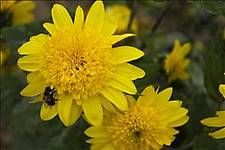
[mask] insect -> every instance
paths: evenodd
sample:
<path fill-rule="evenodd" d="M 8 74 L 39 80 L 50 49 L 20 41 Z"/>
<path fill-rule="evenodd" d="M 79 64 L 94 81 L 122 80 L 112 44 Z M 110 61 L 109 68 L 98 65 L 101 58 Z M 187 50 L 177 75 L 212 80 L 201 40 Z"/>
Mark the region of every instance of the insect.
<path fill-rule="evenodd" d="M 56 98 L 55 100 L 55 95 L 56 91 L 55 88 L 47 87 L 46 86 L 44 93 L 43 101 L 48 105 L 51 106 L 55 105 L 55 104 L 57 100 Z"/>

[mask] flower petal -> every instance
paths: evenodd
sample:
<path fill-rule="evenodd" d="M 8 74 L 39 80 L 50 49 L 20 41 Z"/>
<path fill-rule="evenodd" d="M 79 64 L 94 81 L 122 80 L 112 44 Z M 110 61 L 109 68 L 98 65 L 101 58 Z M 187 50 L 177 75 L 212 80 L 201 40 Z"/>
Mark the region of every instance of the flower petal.
<path fill-rule="evenodd" d="M 38 76 L 34 79 L 32 79 L 32 81 L 19 93 L 24 96 L 28 96 L 33 97 L 31 96 L 36 96 L 44 92 L 46 85 L 45 81 L 44 83 L 45 79 L 40 75 L 36 75 Z"/>
<path fill-rule="evenodd" d="M 172 90 L 172 88 L 168 88 L 164 90 L 159 93 L 158 94 L 156 101 L 157 104 L 159 105 L 169 101 L 169 100 L 172 95 L 173 88 Z"/>
<path fill-rule="evenodd" d="M 102 32 L 103 35 L 108 36 L 109 36 L 115 33 L 117 28 L 117 24 L 115 23 L 111 23 L 113 22 L 106 20 L 108 19 L 105 19 L 103 27 L 101 32 Z"/>
<path fill-rule="evenodd" d="M 121 64 L 117 65 L 117 70 L 116 68 L 115 74 L 119 75 L 132 80 L 135 80 L 139 78 L 143 78 L 145 76 L 145 72 L 141 69 L 135 66 L 128 63 L 123 63 L 125 64 Z"/>
<path fill-rule="evenodd" d="M 220 92 L 223 96 L 225 99 L 225 84 L 221 84 L 219 87 L 219 90 Z"/>
<path fill-rule="evenodd" d="M 73 24 L 72 20 L 68 12 L 63 6 L 58 4 L 54 4 L 53 8 L 52 9 L 52 15 L 53 21 L 55 25 L 56 28 L 59 29 L 66 26 L 72 26 Z"/>
<path fill-rule="evenodd" d="M 101 92 L 103 96 L 113 103 L 116 106 L 120 109 L 124 111 L 128 109 L 128 105 L 127 100 L 124 94 L 120 91 L 116 89 L 109 87 L 105 87 Z"/>
<path fill-rule="evenodd" d="M 99 126 L 95 127 L 97 126 L 91 126 L 93 127 L 89 127 L 89 128 L 85 130 L 85 134 L 90 137 L 97 138 L 102 138 L 110 136 L 108 135 L 106 130 L 103 126 Z"/>
<path fill-rule="evenodd" d="M 121 46 L 119 47 L 113 48 L 113 53 L 114 61 L 116 64 L 120 64 L 125 63 L 130 61 L 135 60 L 143 56 L 144 54 L 145 53 L 140 50 L 134 47 L 126 46 Z"/>
<path fill-rule="evenodd" d="M 64 123 L 65 126 L 69 126 L 76 122 L 76 121 L 80 116 L 82 111 L 80 106 L 78 106 L 72 96 L 73 95 L 68 94 L 63 97 L 62 98 L 62 99 L 58 101 L 58 107 L 57 107 L 60 120 Z"/>
<path fill-rule="evenodd" d="M 117 35 L 113 35 L 109 37 L 108 38 L 107 40 L 109 44 L 113 45 L 114 44 L 126 38 L 133 36 L 135 36 L 135 34 L 132 34 L 128 33 L 130 34 Z"/>
<path fill-rule="evenodd" d="M 225 138 L 225 128 L 223 128 L 219 130 L 212 133 L 209 133 L 209 135 L 216 139 L 220 139 Z"/>
<path fill-rule="evenodd" d="M 148 106 L 155 102 L 156 96 L 157 98 L 157 93 L 156 93 L 154 88 L 152 87 L 154 86 L 149 86 L 145 88 L 139 97 L 137 101 L 137 103 L 144 106 Z"/>
<path fill-rule="evenodd" d="M 76 10 L 74 21 L 74 25 L 75 29 L 79 31 L 80 30 L 82 29 L 84 22 L 84 14 L 83 10 L 79 5 Z"/>
<path fill-rule="evenodd" d="M 95 32 L 100 32 L 103 26 L 104 21 L 104 17 L 105 13 L 104 6 L 102 1 L 95 1 L 93 5 L 91 7 L 87 15 L 87 17 L 85 23 L 85 28 L 88 29 L 92 29 L 93 31 L 93 28 Z"/>
<path fill-rule="evenodd" d="M 47 104 L 43 103 L 40 111 L 40 115 L 41 119 L 45 121 L 53 119 L 57 114 L 57 109 L 56 105 L 52 106 L 48 106 Z"/>
<path fill-rule="evenodd" d="M 81 105 L 83 109 L 84 113 L 87 118 L 88 121 L 95 126 L 99 126 L 102 122 L 103 118 L 103 112 L 100 100 L 98 96 L 94 97 L 92 97 L 88 99 L 83 100 Z"/>
<path fill-rule="evenodd" d="M 52 36 L 53 34 L 56 30 L 56 28 L 54 24 L 50 23 L 44 23 L 43 26 Z"/>
<path fill-rule="evenodd" d="M 122 91 L 129 94 L 136 94 L 137 90 L 133 82 L 129 79 L 119 76 L 116 74 L 114 74 L 113 77 L 115 79 L 110 80 L 108 83 L 108 85 L 112 87 Z"/>
<path fill-rule="evenodd" d="M 19 67 L 23 70 L 32 72 L 34 71 L 38 71 L 41 67 L 40 62 L 41 64 L 40 56 L 32 55 L 28 55 L 30 56 L 25 56 L 19 59 L 17 63 Z"/>
<path fill-rule="evenodd" d="M 207 126 L 212 127 L 224 127 L 225 126 L 225 122 L 224 118 L 220 117 L 211 117 L 209 118 L 208 118 L 201 120 L 201 123 Z"/>
<path fill-rule="evenodd" d="M 18 53 L 22 55 L 33 54 L 38 54 L 44 51 L 45 48 L 43 44 L 48 40 L 49 36 L 44 34 L 40 34 L 35 36 L 34 35 L 31 39 L 30 37 L 30 41 L 25 43 L 18 49 Z"/>

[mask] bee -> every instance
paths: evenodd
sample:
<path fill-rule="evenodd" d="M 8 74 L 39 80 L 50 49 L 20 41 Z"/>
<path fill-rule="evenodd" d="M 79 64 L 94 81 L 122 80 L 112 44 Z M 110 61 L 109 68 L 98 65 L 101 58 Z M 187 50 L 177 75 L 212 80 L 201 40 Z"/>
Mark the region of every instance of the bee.
<path fill-rule="evenodd" d="M 56 98 L 55 100 L 55 96 L 56 90 L 55 88 L 47 87 L 46 86 L 44 93 L 43 100 L 46 104 L 50 106 L 54 106 L 57 100 Z"/>

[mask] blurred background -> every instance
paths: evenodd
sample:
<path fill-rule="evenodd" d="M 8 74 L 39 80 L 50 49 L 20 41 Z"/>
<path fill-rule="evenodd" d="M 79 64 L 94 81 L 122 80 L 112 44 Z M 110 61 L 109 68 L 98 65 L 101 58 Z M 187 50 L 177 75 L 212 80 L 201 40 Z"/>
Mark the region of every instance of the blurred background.
<path fill-rule="evenodd" d="M 161 89 L 171 86 L 174 88 L 173 99 L 178 99 L 183 101 L 184 107 L 188 108 L 190 119 L 187 124 L 179 128 L 180 132 L 175 140 L 170 147 L 166 147 L 163 149 L 188 150 L 225 150 L 225 139 L 215 140 L 208 136 L 208 132 L 215 129 L 205 127 L 200 124 L 200 120 L 207 117 L 215 115 L 216 110 L 225 110 L 225 104 L 222 97 L 218 91 L 218 85 L 225 82 L 225 78 L 223 73 L 225 72 L 225 1 L 205 1 L 201 0 L 197 1 L 176 0 L 166 1 L 136 0 L 105 0 L 104 2 L 106 9 L 114 5 L 121 5 L 128 8 L 129 15 L 124 27 L 118 33 L 136 32 L 137 36 L 121 42 L 117 45 L 123 44 L 135 46 L 146 52 L 144 57 L 132 63 L 146 71 L 146 76 L 142 79 L 137 80 L 135 83 L 140 93 L 147 85 L 153 85 Z M 52 22 L 50 12 L 54 3 L 59 3 L 64 5 L 69 11 L 73 18 L 75 9 L 78 4 L 87 12 L 93 1 L 69 1 L 48 0 L 44 1 L 33 1 L 35 6 L 30 12 L 34 15 L 34 19 L 22 24 L 13 24 L 10 16 L 13 11 L 9 11 L 2 9 L 2 0 L 0 13 L 1 23 L 1 70 L 0 74 L 1 78 L 1 107 L 0 111 L 1 115 L 1 122 L 0 143 L 1 149 L 6 150 L 82 150 L 89 149 L 89 145 L 84 141 L 88 138 L 82 132 L 89 126 L 81 117 L 75 125 L 67 128 L 61 123 L 57 117 L 47 122 L 41 121 L 39 116 L 39 112 L 41 104 L 33 104 L 29 103 L 30 98 L 21 97 L 19 93 L 26 85 L 26 72 L 20 71 L 16 64 L 19 57 L 17 49 L 33 35 L 41 33 L 47 33 L 41 25 L 45 22 Z M 163 68 L 163 63 L 166 55 L 170 53 L 177 38 L 183 43 L 190 42 L 192 46 L 190 56 L 190 64 L 188 70 L 190 76 L 189 80 L 181 81 L 168 82 L 168 78 Z M 118 14 L 126 14 L 127 11 L 122 9 Z M 123 15 L 121 20 L 126 20 L 126 15 Z M 17 16 L 21 21 L 24 16 Z M 112 15 L 119 15 L 114 13 Z"/>

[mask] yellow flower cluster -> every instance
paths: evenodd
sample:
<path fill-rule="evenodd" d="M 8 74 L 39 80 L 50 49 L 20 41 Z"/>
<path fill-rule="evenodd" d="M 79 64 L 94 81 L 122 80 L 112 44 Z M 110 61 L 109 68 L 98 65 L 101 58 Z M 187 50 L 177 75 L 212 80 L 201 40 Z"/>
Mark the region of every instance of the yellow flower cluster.
<path fill-rule="evenodd" d="M 51 11 L 52 23 L 44 23 L 43 27 L 47 30 L 48 34 L 39 34 L 32 37 L 18 49 L 18 53 L 23 56 L 18 60 L 18 66 L 23 70 L 28 72 L 27 77 L 28 85 L 21 91 L 21 95 L 35 98 L 32 102 L 38 102 L 42 104 L 40 111 L 40 116 L 42 120 L 47 121 L 52 119 L 57 116 L 65 126 L 71 126 L 82 116 L 91 126 L 84 132 L 89 138 L 86 143 L 91 144 L 91 150 L 134 150 L 138 149 L 145 150 L 158 150 L 163 148 L 163 146 L 170 146 L 179 132 L 177 127 L 184 125 L 189 119 L 188 115 L 188 110 L 182 106 L 182 100 L 171 100 L 173 88 L 167 88 L 161 91 L 151 86 L 146 87 L 136 100 L 132 95 L 138 94 L 135 86 L 134 81 L 145 76 L 145 72 L 141 69 L 131 64 L 131 61 L 141 58 L 144 54 L 144 52 L 132 46 L 115 46 L 118 42 L 129 37 L 135 36 L 135 34 L 125 32 L 129 31 L 138 34 L 138 26 L 137 15 L 131 21 L 131 10 L 125 5 L 119 4 L 107 6 L 105 9 L 102 0 L 97 0 L 91 7 L 86 16 L 83 10 L 80 6 L 76 7 L 74 18 L 72 18 L 64 6 L 55 3 Z M 168 81 L 172 82 L 176 80 L 185 80 L 189 79 L 188 68 L 190 61 L 187 57 L 191 50 L 191 44 L 187 43 L 181 44 L 180 40 L 175 40 L 173 49 L 165 58 L 163 64 L 163 68 L 168 77 Z M 1 19 L 0 26 L 0 30 L 5 27 L 25 24 L 30 22 L 34 19 L 34 15 L 30 12 L 35 8 L 35 1 L 1 0 L 0 15 Z M 202 119 L 201 123 L 206 126 L 220 128 L 208 134 L 215 139 L 220 139 L 225 138 L 225 110 L 216 111 L 216 116 Z M 3 67 L 9 55 L 9 50 L 0 38 L 1 49 L 0 50 L 0 65 Z M 218 87 L 222 97 L 225 99 L 225 84 L 222 84 Z M 225 28 L 222 36 L 225 38 Z"/>
<path fill-rule="evenodd" d="M 158 150 L 164 145 L 170 145 L 178 132 L 175 128 L 184 124 L 188 121 L 187 110 L 181 106 L 182 102 L 177 100 L 169 101 L 172 94 L 172 88 L 168 88 L 160 92 L 151 86 L 147 87 L 140 96 L 137 101 L 131 96 L 137 93 L 133 80 L 144 77 L 145 73 L 142 69 L 128 63 L 145 55 L 142 51 L 134 47 L 128 46 L 114 46 L 114 44 L 124 39 L 135 35 L 133 34 L 124 34 L 120 35 L 114 34 L 124 31 L 127 27 L 128 21 L 120 28 L 118 24 L 108 20 L 111 10 L 114 15 L 114 8 L 117 12 L 118 6 L 105 9 L 102 1 L 96 1 L 91 7 L 85 18 L 82 7 L 78 6 L 75 12 L 75 19 L 71 18 L 67 10 L 61 5 L 55 4 L 51 10 L 53 23 L 44 23 L 44 27 L 50 34 L 41 34 L 31 37 L 29 41 L 22 45 L 18 50 L 19 54 L 24 56 L 18 60 L 18 65 L 21 69 L 29 72 L 27 79 L 28 85 L 21 91 L 21 95 L 31 97 L 36 97 L 35 102 L 42 102 L 40 114 L 42 120 L 49 120 L 58 115 L 61 121 L 67 126 L 74 124 L 81 115 L 92 125 L 85 133 L 93 139 L 87 141 L 92 144 L 91 148 L 96 150 L 107 149 L 135 150 L 136 149 L 153 149 Z M 123 7 L 126 15 L 130 16 L 130 11 Z M 180 48 L 180 44 L 176 41 L 175 49 Z M 188 53 L 188 47 L 181 48 Z"/>

